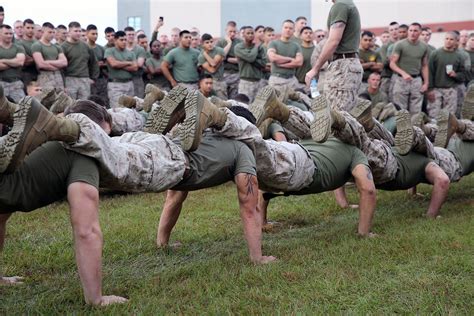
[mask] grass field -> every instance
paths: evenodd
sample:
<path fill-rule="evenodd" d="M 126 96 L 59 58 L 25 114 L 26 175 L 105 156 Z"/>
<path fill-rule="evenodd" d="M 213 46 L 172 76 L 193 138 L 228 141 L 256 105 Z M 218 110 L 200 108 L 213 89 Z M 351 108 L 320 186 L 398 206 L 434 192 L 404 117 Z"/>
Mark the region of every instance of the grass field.
<path fill-rule="evenodd" d="M 180 241 L 184 246 L 174 250 L 158 250 L 155 246 L 156 229 L 163 201 L 163 194 L 150 194 L 103 197 L 101 203 L 101 223 L 104 235 L 104 294 L 114 294 L 131 298 L 128 304 L 103 308 L 93 308 L 84 304 L 74 260 L 67 204 L 61 203 L 33 213 L 14 215 L 10 221 L 2 267 L 6 275 L 20 275 L 25 277 L 25 285 L 0 287 L 0 314 L 131 314 L 312 314 L 333 313 L 473 314 L 474 307 L 474 175 L 451 186 L 449 200 L 443 208 L 441 220 L 428 220 L 423 217 L 429 198 L 430 186 L 420 186 L 419 190 L 426 198 L 410 198 L 403 192 L 380 192 L 373 229 L 380 237 L 373 239 L 361 239 L 356 236 L 357 211 L 339 209 L 330 194 L 274 199 L 269 209 L 269 218 L 282 224 L 263 236 L 264 254 L 278 256 L 278 262 L 263 267 L 250 264 L 242 233 L 235 189 L 231 184 L 190 194 L 172 237 L 172 241 Z M 357 201 L 352 187 L 349 191 L 351 201 Z"/>

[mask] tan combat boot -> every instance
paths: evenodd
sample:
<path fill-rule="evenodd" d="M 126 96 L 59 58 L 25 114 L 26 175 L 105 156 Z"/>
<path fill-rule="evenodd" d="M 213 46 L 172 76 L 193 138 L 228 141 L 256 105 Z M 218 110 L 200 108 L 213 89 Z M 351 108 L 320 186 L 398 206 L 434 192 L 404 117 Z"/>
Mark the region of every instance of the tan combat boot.
<path fill-rule="evenodd" d="M 443 109 L 439 111 L 437 118 L 438 131 L 436 135 L 434 145 L 440 147 L 446 148 L 452 135 L 458 132 L 462 132 L 465 128 L 465 124 L 462 122 L 458 122 L 455 116 L 446 109 Z"/>
<path fill-rule="evenodd" d="M 220 129 L 224 126 L 227 120 L 227 114 L 224 109 L 217 107 L 199 92 L 196 90 L 189 93 L 185 101 L 185 113 L 186 111 L 185 119 L 179 128 L 180 139 L 183 150 L 188 151 L 193 151 L 197 149 L 201 140 L 203 130 L 209 127 Z"/>
<path fill-rule="evenodd" d="M 249 109 L 252 113 L 256 119 L 256 126 L 258 127 L 262 122 L 268 118 L 272 118 L 284 124 L 289 118 L 289 108 L 283 103 L 277 99 L 275 91 L 272 87 L 266 86 L 258 92 L 254 101 L 249 107 Z"/>
<path fill-rule="evenodd" d="M 216 96 L 211 96 L 210 98 L 210 102 L 211 102 L 217 106 L 218 107 L 227 107 L 227 108 L 232 106 L 232 102 L 230 101 L 226 101 Z"/>
<path fill-rule="evenodd" d="M 372 116 L 372 106 L 371 101 L 365 99 L 359 98 L 358 97 L 358 102 L 356 106 L 350 111 L 350 113 L 364 128 L 366 132 L 367 132 L 371 131 L 374 127 L 375 123 Z"/>
<path fill-rule="evenodd" d="M 146 112 L 150 112 L 154 103 L 157 101 L 162 101 L 165 96 L 164 92 L 159 88 L 156 86 L 152 84 L 147 84 L 145 88 L 145 97 L 142 104 L 143 106 L 143 110 Z"/>
<path fill-rule="evenodd" d="M 65 93 L 66 92 L 60 91 L 57 95 L 55 102 L 51 105 L 50 110 L 52 113 L 56 114 L 63 113 L 67 107 L 71 106 L 76 102 L 70 96 Z"/>
<path fill-rule="evenodd" d="M 11 102 L 4 96 L 4 92 L 3 87 L 0 86 L 0 122 L 1 124 L 5 124 L 9 126 L 13 126 L 13 114 L 17 108 L 17 104 Z"/>
<path fill-rule="evenodd" d="M 118 100 L 118 104 L 123 107 L 130 108 L 136 108 L 137 104 L 137 102 L 135 98 L 131 96 L 125 95 L 121 95 Z"/>
<path fill-rule="evenodd" d="M 37 97 L 41 104 L 48 109 L 50 109 L 53 104 L 56 100 L 57 97 L 55 89 L 51 87 L 46 87 L 48 88 L 43 88 L 42 91 Z"/>
<path fill-rule="evenodd" d="M 22 162 L 26 155 L 30 153 L 42 144 L 48 141 L 62 141 L 70 143 L 77 141 L 80 133 L 80 127 L 75 121 L 65 118 L 56 116 L 40 104 L 35 98 L 29 97 L 25 97 L 18 106 L 21 108 L 21 111 L 16 111 L 15 114 L 17 116 L 15 122 L 17 124 L 16 129 L 22 131 L 17 135 L 18 143 L 14 150 L 11 161 L 6 171 L 14 171 Z"/>
<path fill-rule="evenodd" d="M 400 155 L 405 155 L 409 153 L 413 147 L 414 139 L 414 133 L 413 128 L 411 124 L 411 120 L 410 113 L 406 110 L 399 110 L 396 116 L 396 123 L 397 131 L 395 137 L 395 147 Z"/>
<path fill-rule="evenodd" d="M 159 106 L 154 108 L 150 113 L 144 129 L 145 132 L 160 134 L 166 134 L 178 123 L 182 122 L 185 117 L 185 113 L 184 106 L 188 91 L 186 88 L 178 85 L 169 92 L 166 97 L 162 99 Z"/>

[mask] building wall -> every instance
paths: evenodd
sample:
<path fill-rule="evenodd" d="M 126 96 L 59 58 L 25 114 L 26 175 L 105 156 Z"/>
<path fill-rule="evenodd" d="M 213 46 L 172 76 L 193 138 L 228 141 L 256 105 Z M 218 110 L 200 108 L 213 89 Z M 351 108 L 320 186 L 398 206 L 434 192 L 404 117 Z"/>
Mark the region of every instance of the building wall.
<path fill-rule="evenodd" d="M 117 0 L 117 25 L 119 30 L 123 30 L 128 25 L 128 17 L 140 17 L 141 21 L 139 29 L 143 29 L 148 34 L 151 27 L 150 24 L 149 14 L 150 10 L 150 0 Z"/>

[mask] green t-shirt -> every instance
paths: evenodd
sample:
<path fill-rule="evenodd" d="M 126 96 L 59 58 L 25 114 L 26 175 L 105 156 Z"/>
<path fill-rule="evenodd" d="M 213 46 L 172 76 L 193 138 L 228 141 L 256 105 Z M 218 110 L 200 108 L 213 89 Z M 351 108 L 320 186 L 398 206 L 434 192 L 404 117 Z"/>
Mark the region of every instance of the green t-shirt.
<path fill-rule="evenodd" d="M 382 78 L 389 78 L 393 75 L 393 71 L 391 69 L 389 65 L 390 61 L 390 56 L 393 51 L 394 42 L 390 42 L 388 43 L 383 45 L 379 51 L 380 55 L 382 59 L 382 62 L 384 66 L 381 74 Z"/>
<path fill-rule="evenodd" d="M 18 54 L 25 54 L 25 50 L 22 46 L 15 44 L 11 44 L 10 48 L 6 49 L 0 46 L 0 59 L 14 59 L 17 55 Z M 16 79 L 20 80 L 21 76 L 21 67 L 8 67 L 10 68 L 0 71 L 0 79 Z"/>
<path fill-rule="evenodd" d="M 403 190 L 408 189 L 417 185 L 421 183 L 429 183 L 425 176 L 425 171 L 426 167 L 432 160 L 420 154 L 413 152 L 403 156 L 398 154 L 399 153 L 394 152 L 394 155 L 397 160 L 398 170 L 395 179 L 376 186 L 378 189 L 389 190 Z"/>
<path fill-rule="evenodd" d="M 464 61 L 461 55 L 456 51 L 447 51 L 443 48 L 439 48 L 433 52 L 430 56 L 429 63 L 429 88 L 449 88 L 456 87 L 458 84 L 463 82 L 462 79 L 463 79 L 462 75 L 465 71 L 464 66 Z M 453 70 L 459 75 L 455 79 L 447 75 L 446 69 L 447 65 L 452 65 Z"/>
<path fill-rule="evenodd" d="M 239 59 L 238 63 L 239 67 L 239 75 L 241 79 L 252 81 L 257 81 L 264 78 L 263 70 L 265 67 L 267 62 L 266 57 L 265 50 L 262 45 L 256 46 L 253 44 L 248 48 L 243 41 L 235 46 L 235 56 Z"/>
<path fill-rule="evenodd" d="M 328 30 L 336 22 L 345 22 L 345 28 L 341 40 L 336 49 L 335 53 L 339 54 L 348 53 L 357 53 L 359 48 L 361 28 L 360 17 L 358 10 L 352 0 L 336 0 L 329 13 L 327 24 Z"/>
<path fill-rule="evenodd" d="M 384 103 L 388 103 L 388 98 L 386 94 L 379 89 L 375 94 L 370 94 L 367 88 L 364 91 L 364 93 L 366 93 L 370 96 L 372 104 L 372 106 L 374 106 L 378 103 L 382 102 Z"/>
<path fill-rule="evenodd" d="M 302 66 L 296 69 L 296 77 L 300 83 L 305 83 L 305 76 L 308 71 L 311 70 L 311 57 L 313 52 L 315 48 L 314 46 L 309 47 L 305 47 L 301 46 L 304 61 Z"/>
<path fill-rule="evenodd" d="M 138 45 L 135 45 L 130 51 L 132 51 L 135 55 L 135 56 L 138 61 L 138 58 L 144 58 L 146 61 L 146 52 L 144 48 Z M 144 72 L 143 68 L 141 68 L 139 67 L 138 71 L 134 72 L 133 73 L 133 77 L 142 77 L 142 76 Z"/>
<path fill-rule="evenodd" d="M 199 51 L 191 48 L 185 49 L 181 47 L 177 47 L 169 52 L 164 58 L 164 61 L 168 62 L 172 67 L 172 71 L 173 77 L 177 82 L 188 83 L 195 83 L 199 80 L 199 75 L 197 69 L 197 65 L 198 61 Z"/>
<path fill-rule="evenodd" d="M 159 85 L 161 87 L 165 87 L 169 86 L 169 84 L 166 78 L 161 74 L 153 74 L 150 79 L 150 83 L 154 83 Z M 147 59 L 145 63 L 146 67 L 151 66 L 156 69 L 161 67 L 162 59 L 163 58 L 157 59 L 153 57 L 147 58 Z"/>
<path fill-rule="evenodd" d="M 58 45 L 53 44 L 47 45 L 46 45 L 39 41 L 37 41 L 32 45 L 31 50 L 32 48 L 32 53 L 38 52 L 42 55 L 44 60 L 57 60 L 60 53 L 63 53 L 62 48 Z"/>
<path fill-rule="evenodd" d="M 16 43 L 18 44 L 22 46 L 23 46 L 26 56 L 32 57 L 32 45 L 37 41 L 35 40 L 30 40 L 32 41 L 26 40 L 20 40 Z M 24 66 L 22 70 L 25 72 L 32 74 L 37 74 L 37 71 L 35 63 L 34 62 L 30 65 L 26 66 Z"/>
<path fill-rule="evenodd" d="M 333 190 L 340 187 L 352 178 L 352 171 L 356 166 L 361 164 L 369 167 L 368 161 L 365 155 L 356 147 L 342 142 L 336 138 L 330 137 L 325 143 L 317 143 L 312 140 L 304 140 L 299 143 L 309 152 L 315 164 L 315 170 L 312 184 L 296 194 L 307 194 L 318 193 Z"/>
<path fill-rule="evenodd" d="M 215 73 L 212 74 L 207 71 L 203 69 L 203 70 L 205 74 L 209 74 L 215 79 L 219 80 L 223 78 L 224 72 L 224 63 L 222 62 L 219 66 Z M 224 59 L 225 58 L 225 54 L 223 49 L 220 47 L 215 46 L 212 50 L 208 52 L 208 55 L 212 58 L 213 58 L 217 55 L 221 55 Z M 200 53 L 198 57 L 198 61 L 197 66 L 202 66 L 206 61 L 202 51 L 200 51 Z"/>
<path fill-rule="evenodd" d="M 206 133 L 196 151 L 186 153 L 189 160 L 189 175 L 176 186 L 171 189 L 177 190 L 196 190 L 216 186 L 229 181 L 233 181 L 237 174 L 242 173 L 257 175 L 255 158 L 251 150 L 242 142 Z"/>
<path fill-rule="evenodd" d="M 280 39 L 272 41 L 269 45 L 268 50 L 274 49 L 278 55 L 295 58 L 298 53 L 302 53 L 301 47 L 294 42 L 290 41 L 285 42 Z M 290 77 L 296 73 L 296 69 L 294 68 L 291 69 L 279 67 L 276 63 L 271 63 L 271 75 L 276 74 L 281 75 L 286 77 Z"/>
<path fill-rule="evenodd" d="M 108 57 L 112 57 L 118 61 L 132 61 L 136 60 L 135 54 L 131 51 L 125 49 L 123 50 L 119 50 L 115 47 L 105 49 L 104 58 L 107 59 Z M 115 80 L 132 80 L 132 73 L 122 68 L 115 68 L 111 67 L 109 63 L 107 63 L 108 72 L 109 74 L 109 78 Z"/>
<path fill-rule="evenodd" d="M 359 49 L 359 57 L 364 63 L 368 62 L 372 62 L 381 63 L 382 59 L 379 53 L 375 51 L 369 50 L 365 50 Z M 373 71 L 369 69 L 365 69 L 363 75 L 363 81 L 366 82 L 369 76 L 372 72 Z"/>
<path fill-rule="evenodd" d="M 48 142 L 35 150 L 32 154 L 28 156 L 18 170 L 11 174 L 0 174 L 0 213 L 9 213 L 13 211 L 32 211 L 64 198 L 67 194 L 67 189 L 70 184 L 77 182 L 83 182 L 99 188 L 99 172 L 97 164 L 95 160 L 65 149 L 59 142 Z"/>
<path fill-rule="evenodd" d="M 416 44 L 411 43 L 407 38 L 396 43 L 393 48 L 393 54 L 399 56 L 398 65 L 399 67 L 412 76 L 416 76 L 420 75 L 422 66 L 422 61 L 428 54 L 428 48 L 426 44 L 419 40 Z"/>
<path fill-rule="evenodd" d="M 474 79 L 474 50 L 470 51 L 469 50 L 465 50 L 466 54 L 467 52 L 470 58 L 471 63 L 470 74 L 470 78 L 471 80 Z"/>
<path fill-rule="evenodd" d="M 227 58 L 231 57 L 232 58 L 237 57 L 235 56 L 235 52 L 234 50 L 236 45 L 243 41 L 242 40 L 238 38 L 233 38 L 231 46 L 226 56 L 226 60 L 224 62 L 224 70 L 227 72 L 233 73 L 237 73 L 239 71 L 238 64 L 234 64 L 227 62 Z M 222 39 L 218 40 L 215 46 L 223 48 L 227 46 L 227 42 L 225 38 L 220 38 Z"/>
<path fill-rule="evenodd" d="M 67 59 L 68 63 L 67 67 L 65 69 L 65 76 L 96 79 L 99 75 L 99 69 L 96 57 L 94 52 L 87 44 L 82 41 L 77 42 L 73 43 L 65 41 L 61 46 L 65 55 Z"/>
<path fill-rule="evenodd" d="M 474 142 L 470 141 L 464 141 L 458 138 L 451 138 L 448 144 L 447 149 L 454 154 L 457 159 L 460 163 L 462 168 L 463 176 L 470 174 L 474 171 Z"/>

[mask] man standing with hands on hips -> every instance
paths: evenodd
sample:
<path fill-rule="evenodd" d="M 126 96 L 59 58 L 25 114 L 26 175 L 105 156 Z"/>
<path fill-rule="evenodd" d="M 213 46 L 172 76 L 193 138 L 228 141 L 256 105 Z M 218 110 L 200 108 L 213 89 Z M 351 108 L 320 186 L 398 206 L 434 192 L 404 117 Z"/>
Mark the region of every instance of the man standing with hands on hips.
<path fill-rule="evenodd" d="M 324 93 L 331 108 L 342 110 L 349 111 L 356 105 L 358 89 L 361 83 L 363 71 L 358 55 L 361 28 L 359 12 L 352 0 L 333 0 L 333 5 L 330 10 L 327 23 L 329 31 L 328 38 L 318 59 L 311 70 L 306 74 L 305 81 L 308 87 L 313 77 L 317 77 L 322 66 L 328 61 L 330 61 L 327 71 L 327 81 L 325 88 L 328 93 Z"/>

